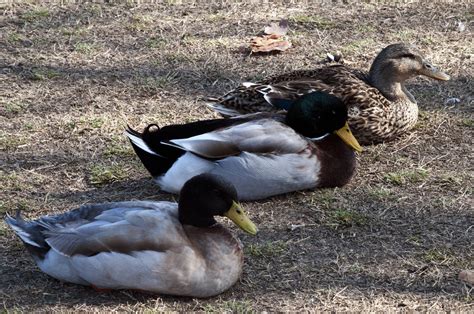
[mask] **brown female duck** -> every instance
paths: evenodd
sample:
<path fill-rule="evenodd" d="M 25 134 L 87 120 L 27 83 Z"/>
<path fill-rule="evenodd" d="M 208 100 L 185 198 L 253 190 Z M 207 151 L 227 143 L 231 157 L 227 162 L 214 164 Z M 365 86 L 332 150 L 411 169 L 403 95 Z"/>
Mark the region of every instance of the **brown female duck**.
<path fill-rule="evenodd" d="M 292 100 L 304 94 L 314 91 L 324 91 L 339 97 L 348 106 L 349 116 L 348 122 L 356 138 L 362 143 L 367 144 L 383 142 L 392 140 L 405 133 L 413 127 L 417 121 L 418 113 L 418 107 L 415 98 L 406 88 L 405 83 L 408 79 L 421 75 L 440 80 L 449 80 L 449 76 L 438 69 L 426 60 L 414 46 L 399 43 L 387 46 L 377 55 L 368 73 L 341 65 L 326 66 L 313 70 L 300 70 L 272 77 L 257 84 L 245 83 L 240 87 L 217 99 L 217 103 L 208 105 L 225 116 L 232 116 L 244 113 L 272 111 L 287 109 L 290 103 L 283 100 Z"/>

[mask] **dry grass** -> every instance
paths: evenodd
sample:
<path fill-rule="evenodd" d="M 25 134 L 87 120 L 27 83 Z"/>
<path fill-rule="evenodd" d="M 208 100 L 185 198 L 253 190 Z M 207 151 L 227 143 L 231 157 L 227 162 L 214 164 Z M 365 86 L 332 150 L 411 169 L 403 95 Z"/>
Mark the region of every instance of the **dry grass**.
<path fill-rule="evenodd" d="M 122 135 L 125 122 L 140 128 L 150 122 L 169 124 L 215 117 L 198 99 L 203 96 L 217 96 L 243 81 L 258 79 L 292 69 L 311 68 L 329 52 L 342 50 L 346 61 L 357 67 L 367 68 L 378 50 L 390 43 L 402 41 L 416 43 L 432 61 L 453 76 L 451 81 L 442 84 L 421 78 L 411 82 L 410 87 L 421 108 L 419 124 L 410 135 L 396 142 L 370 147 L 360 156 L 357 175 L 349 185 L 340 189 L 299 192 L 245 205 L 262 232 L 256 237 L 240 235 L 246 247 L 246 265 L 240 282 L 219 297 L 204 300 L 150 296 L 128 291 L 98 294 L 89 288 L 59 282 L 41 273 L 5 224 L 0 222 L 0 297 L 5 310 L 79 311 L 188 310 L 222 311 L 368 310 L 406 309 L 417 310 L 473 310 L 473 300 L 469 288 L 457 280 L 459 270 L 473 268 L 473 158 L 472 5 L 468 2 L 383 5 L 367 3 L 356 4 L 270 5 L 244 4 L 182 5 L 180 1 L 168 1 L 166 5 L 95 4 L 73 5 L 7 5 L 2 8 L 0 56 L 0 115 L 1 179 L 0 213 L 23 210 L 28 217 L 61 212 L 83 203 L 135 199 L 173 199 L 170 195 L 159 193 Z M 294 48 L 283 54 L 260 57 L 244 55 L 240 48 L 269 21 L 289 17 Z M 443 105 L 450 96 L 462 100 L 456 105 Z M 457 29 L 458 21 L 468 26 L 462 33 Z"/>

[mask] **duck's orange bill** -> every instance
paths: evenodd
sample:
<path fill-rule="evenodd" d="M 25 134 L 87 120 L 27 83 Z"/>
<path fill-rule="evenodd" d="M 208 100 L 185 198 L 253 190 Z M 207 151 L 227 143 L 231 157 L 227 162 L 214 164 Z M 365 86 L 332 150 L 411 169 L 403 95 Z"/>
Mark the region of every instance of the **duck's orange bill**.
<path fill-rule="evenodd" d="M 352 133 L 347 122 L 346 122 L 344 126 L 335 132 L 345 143 L 353 149 L 358 152 L 362 152 L 362 148 Z"/>

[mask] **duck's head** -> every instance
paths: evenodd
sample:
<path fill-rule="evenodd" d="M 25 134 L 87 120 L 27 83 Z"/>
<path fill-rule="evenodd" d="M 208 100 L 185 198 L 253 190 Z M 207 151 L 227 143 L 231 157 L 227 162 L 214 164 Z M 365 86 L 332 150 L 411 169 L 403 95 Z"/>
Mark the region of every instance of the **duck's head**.
<path fill-rule="evenodd" d="M 402 43 L 397 43 L 385 47 L 377 56 L 373 62 L 369 72 L 369 80 L 372 85 L 380 90 L 384 93 L 387 84 L 394 82 L 403 84 L 406 80 L 419 75 L 426 76 L 438 80 L 446 81 L 450 79 L 449 75 L 443 72 L 426 60 L 421 53 L 415 46 Z M 385 95 L 389 100 L 391 95 Z"/>
<path fill-rule="evenodd" d="M 286 118 L 286 123 L 300 134 L 310 138 L 319 138 L 327 135 L 333 133 L 337 134 L 346 144 L 356 151 L 360 152 L 363 150 L 353 135 L 347 123 L 348 113 L 346 105 L 338 98 L 332 95 L 322 92 L 317 91 L 302 96 L 293 103 L 289 109 Z"/>
<path fill-rule="evenodd" d="M 255 225 L 246 215 L 238 201 L 236 189 L 232 184 L 221 176 L 210 174 L 202 174 L 194 177 L 187 181 L 183 186 L 180 193 L 179 202 L 179 219 L 182 224 L 192 225 L 196 227 L 210 227 L 216 223 L 214 216 L 225 216 L 230 219 L 243 230 L 253 235 L 257 234 L 257 229 Z"/>

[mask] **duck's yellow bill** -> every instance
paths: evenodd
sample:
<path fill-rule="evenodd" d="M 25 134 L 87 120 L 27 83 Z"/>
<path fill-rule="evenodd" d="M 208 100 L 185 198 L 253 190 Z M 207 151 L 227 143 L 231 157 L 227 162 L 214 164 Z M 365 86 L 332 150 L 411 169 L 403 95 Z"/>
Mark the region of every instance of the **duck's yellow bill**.
<path fill-rule="evenodd" d="M 233 201 L 231 208 L 223 215 L 227 217 L 243 230 L 248 233 L 254 235 L 258 232 L 257 228 L 255 225 L 247 216 L 239 203 Z"/>
<path fill-rule="evenodd" d="M 353 149 L 358 152 L 362 152 L 362 148 L 355 137 L 353 135 L 351 131 L 347 122 L 346 122 L 344 126 L 335 132 L 345 143 Z"/>

